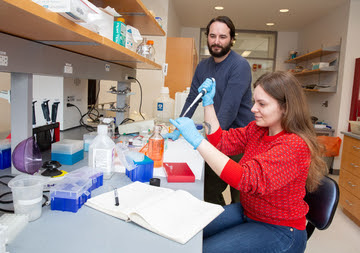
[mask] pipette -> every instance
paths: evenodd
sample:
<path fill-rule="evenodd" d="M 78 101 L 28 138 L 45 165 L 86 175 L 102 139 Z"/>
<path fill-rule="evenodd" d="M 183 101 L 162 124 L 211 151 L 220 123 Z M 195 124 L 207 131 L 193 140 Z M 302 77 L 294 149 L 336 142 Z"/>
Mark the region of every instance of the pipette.
<path fill-rule="evenodd" d="M 186 116 L 186 115 L 188 112 L 197 101 L 208 92 L 206 90 L 205 88 L 203 89 L 202 89 L 194 100 L 184 113 L 185 114 L 180 115 L 180 117 Z M 213 78 L 211 78 L 214 83 L 215 81 L 215 79 Z"/>

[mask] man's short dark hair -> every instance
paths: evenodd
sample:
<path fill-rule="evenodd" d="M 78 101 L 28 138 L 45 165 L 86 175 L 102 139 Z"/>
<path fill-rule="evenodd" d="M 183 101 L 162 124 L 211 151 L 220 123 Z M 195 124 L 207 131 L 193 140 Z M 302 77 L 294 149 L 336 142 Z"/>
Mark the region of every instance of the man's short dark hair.
<path fill-rule="evenodd" d="M 205 33 L 208 37 L 210 27 L 212 23 L 216 22 L 221 22 L 227 25 L 230 30 L 230 36 L 232 40 L 235 40 L 235 27 L 232 21 L 229 17 L 225 16 L 219 16 L 217 17 L 212 19 L 209 23 L 206 28 L 206 33 Z"/>

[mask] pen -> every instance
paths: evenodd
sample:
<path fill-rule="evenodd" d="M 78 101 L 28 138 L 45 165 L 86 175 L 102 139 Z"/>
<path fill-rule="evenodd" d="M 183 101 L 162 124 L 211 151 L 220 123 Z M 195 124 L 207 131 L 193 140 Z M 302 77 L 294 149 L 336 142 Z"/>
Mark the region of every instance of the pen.
<path fill-rule="evenodd" d="M 117 190 L 117 188 L 114 188 L 115 203 L 115 206 L 119 206 L 119 200 Z"/>

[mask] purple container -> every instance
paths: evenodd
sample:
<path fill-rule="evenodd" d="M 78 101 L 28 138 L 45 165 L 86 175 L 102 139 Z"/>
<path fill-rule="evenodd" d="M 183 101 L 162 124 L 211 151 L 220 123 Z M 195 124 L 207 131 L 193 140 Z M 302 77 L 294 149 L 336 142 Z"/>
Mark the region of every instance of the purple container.
<path fill-rule="evenodd" d="M 39 148 L 35 142 L 33 137 L 29 137 L 29 138 L 24 140 L 17 145 L 14 150 L 12 156 L 12 161 L 15 168 L 20 171 L 25 173 L 32 174 L 33 174 L 39 170 L 42 166 L 42 159 L 41 152 Z"/>

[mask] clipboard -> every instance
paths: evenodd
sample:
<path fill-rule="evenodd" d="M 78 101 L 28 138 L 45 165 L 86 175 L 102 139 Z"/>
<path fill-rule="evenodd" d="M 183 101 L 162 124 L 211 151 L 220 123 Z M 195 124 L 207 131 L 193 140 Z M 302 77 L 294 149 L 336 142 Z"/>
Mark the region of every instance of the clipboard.
<path fill-rule="evenodd" d="M 164 162 L 163 165 L 164 169 L 167 179 L 168 182 L 195 182 L 195 176 L 190 168 L 187 163 L 175 162 Z"/>

